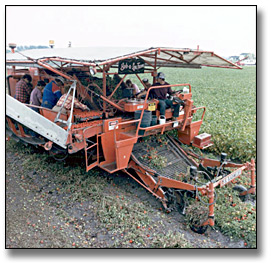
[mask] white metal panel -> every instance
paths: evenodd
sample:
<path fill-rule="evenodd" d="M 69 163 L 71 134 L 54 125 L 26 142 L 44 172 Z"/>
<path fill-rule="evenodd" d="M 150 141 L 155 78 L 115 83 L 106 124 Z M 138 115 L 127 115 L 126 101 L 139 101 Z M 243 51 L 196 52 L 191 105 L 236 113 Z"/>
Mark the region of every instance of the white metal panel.
<path fill-rule="evenodd" d="M 46 138 L 51 141 L 55 143 L 63 148 L 67 148 L 66 143 L 68 135 L 67 131 L 41 115 L 12 97 L 6 94 L 6 115 L 24 125 L 30 129 L 38 133 Z"/>

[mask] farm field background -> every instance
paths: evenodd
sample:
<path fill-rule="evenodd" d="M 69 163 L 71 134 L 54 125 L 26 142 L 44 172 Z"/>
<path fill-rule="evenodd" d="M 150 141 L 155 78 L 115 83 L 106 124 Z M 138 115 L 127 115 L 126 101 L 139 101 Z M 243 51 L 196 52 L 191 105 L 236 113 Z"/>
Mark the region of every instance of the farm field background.
<path fill-rule="evenodd" d="M 165 73 L 167 82 L 171 84 L 183 83 L 187 83 L 191 84 L 192 88 L 193 101 L 195 106 L 206 106 L 206 111 L 200 133 L 205 132 L 211 134 L 214 145 L 208 149 L 217 154 L 223 152 L 227 153 L 229 157 L 243 161 L 248 161 L 252 158 L 256 158 L 256 66 L 248 66 L 241 70 L 214 68 L 210 68 L 206 67 L 201 69 L 176 69 L 162 68 L 159 70 Z M 130 79 L 140 86 L 142 86 L 137 78 L 133 76 Z M 152 79 L 150 75 L 145 74 L 141 78 L 148 77 L 151 83 Z"/>
<path fill-rule="evenodd" d="M 86 173 L 83 162 L 75 163 L 72 156 L 72 161 L 56 162 L 46 154 L 30 147 L 11 141 L 6 144 L 6 173 L 8 181 L 8 204 L 8 243 L 9 247 L 108 247 L 183 247 L 187 248 L 192 247 L 256 247 L 256 205 L 252 203 L 243 203 L 231 186 L 218 190 L 218 197 L 215 207 L 215 231 L 210 230 L 206 235 L 192 234 L 177 212 L 168 216 L 155 201 L 133 182 L 121 175 L 105 175 L 99 169 Z M 231 157 L 247 161 L 256 156 L 256 67 L 247 67 L 242 70 L 204 68 L 199 70 L 191 69 L 161 69 L 166 75 L 166 80 L 170 83 L 191 83 L 194 105 L 199 106 L 206 106 L 206 113 L 202 127 L 201 132 L 211 133 L 215 145 L 210 150 L 216 153 L 226 152 Z M 247 175 L 243 175 L 234 183 L 249 186 L 251 181 Z M 138 78 L 130 78 L 141 87 Z M 19 209 L 23 210 L 23 214 L 12 214 Z M 19 192 L 21 200 L 13 196 Z M 141 75 L 151 80 L 150 75 Z M 225 235 L 218 240 L 219 233 Z"/>

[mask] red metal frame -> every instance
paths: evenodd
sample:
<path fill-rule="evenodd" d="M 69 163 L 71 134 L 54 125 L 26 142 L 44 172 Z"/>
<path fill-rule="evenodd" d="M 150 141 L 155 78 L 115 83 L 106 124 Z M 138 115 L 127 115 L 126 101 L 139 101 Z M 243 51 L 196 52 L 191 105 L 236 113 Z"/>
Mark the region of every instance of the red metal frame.
<path fill-rule="evenodd" d="M 89 120 L 84 123 L 72 125 L 67 140 L 68 152 L 73 153 L 84 149 L 85 153 L 86 169 L 87 171 L 97 166 L 111 173 L 122 170 L 136 181 L 156 197 L 161 200 L 167 210 L 167 199 L 162 188 L 170 188 L 181 190 L 195 191 L 207 196 L 209 200 L 209 219 L 203 224 L 214 226 L 214 188 L 221 187 L 232 182 L 244 171 L 251 170 L 251 188 L 240 195 L 243 195 L 255 192 L 255 163 L 252 159 L 250 163 L 240 164 L 236 164 L 228 162 L 224 163 L 224 167 L 236 168 L 233 172 L 223 178 L 219 179 L 204 186 L 198 187 L 194 185 L 180 181 L 160 176 L 154 179 L 155 172 L 144 166 L 133 157 L 132 150 L 134 145 L 140 137 L 139 132 L 140 129 L 151 134 L 158 134 L 158 129 L 162 135 L 166 130 L 173 129 L 173 124 L 178 122 L 178 126 L 174 128 L 179 130 L 179 140 L 186 144 L 190 144 L 192 140 L 198 133 L 204 117 L 206 109 L 205 107 L 193 107 L 192 94 L 192 89 L 190 84 L 171 84 L 173 85 L 152 86 L 146 93 L 140 118 L 136 120 L 126 120 L 121 117 L 115 117 L 97 120 Z M 118 103 L 113 102 L 111 99 L 127 75 L 124 75 L 111 94 L 107 98 L 106 83 L 106 79 L 107 75 L 118 74 L 108 72 L 111 67 L 115 67 L 116 63 L 123 59 L 148 57 L 154 59 L 154 65 L 145 60 L 147 64 L 154 69 L 149 71 L 153 77 L 153 84 L 158 68 L 158 61 L 162 61 L 174 63 L 179 63 L 170 59 L 174 58 L 178 59 L 186 63 L 191 63 L 195 59 L 202 54 L 209 53 L 231 64 L 233 66 L 221 66 L 205 65 L 207 66 L 242 69 L 240 67 L 209 51 L 201 51 L 197 50 L 194 57 L 189 61 L 185 60 L 180 52 L 192 52 L 192 50 L 184 49 L 156 48 L 147 50 L 105 61 L 98 64 L 89 62 L 84 62 L 59 58 L 48 58 L 40 59 L 33 62 L 71 81 L 77 80 L 80 87 L 78 91 L 84 99 L 88 94 L 84 91 L 84 87 L 75 76 L 70 76 L 65 72 L 64 65 L 71 64 L 94 68 L 98 67 L 103 76 L 103 87 L 96 86 L 101 93 L 100 97 L 103 101 L 103 114 L 107 115 L 106 103 L 110 104 L 121 112 L 125 112 L 123 105 L 126 102 L 122 100 Z M 148 108 L 148 98 L 151 90 L 170 87 L 180 87 L 183 86 L 189 86 L 189 94 L 179 94 L 180 99 L 185 100 L 184 114 L 179 117 L 176 121 L 168 121 L 164 124 L 159 124 L 151 127 L 141 128 L 140 124 L 143 118 L 144 110 Z M 28 137 L 21 125 L 16 128 L 11 119 L 7 117 L 7 122 L 12 132 L 19 137 Z M 201 158 L 200 163 L 205 167 L 210 166 L 217 167 L 221 166 L 220 161 L 205 158 Z M 92 148 L 96 148 L 96 159 L 91 163 L 88 162 L 88 151 Z M 192 122 L 193 114 L 200 109 L 204 109 L 200 120 Z M 55 120 L 47 110 L 41 107 L 37 107 L 41 110 L 41 114 L 53 121 Z M 64 63 L 60 70 L 49 65 L 47 61 Z M 54 142 L 48 141 L 42 146 L 49 151 L 52 147 Z M 96 141 L 92 146 L 87 144 L 86 139 L 96 137 Z M 160 53 L 165 53 L 171 57 L 167 59 L 158 57 Z M 186 152 L 177 144 L 176 145 L 181 151 L 188 156 Z M 110 122 L 116 122 L 113 128 L 110 129 Z M 103 156 L 104 160 L 102 161 L 100 148 L 102 148 Z M 137 79 L 143 84 L 141 79 L 137 73 Z M 131 168 L 139 178 L 129 171 Z M 191 159 L 192 163 L 198 166 L 197 162 Z M 76 115 L 81 116 L 80 111 Z M 14 63 L 21 63 L 21 61 L 17 61 Z"/>

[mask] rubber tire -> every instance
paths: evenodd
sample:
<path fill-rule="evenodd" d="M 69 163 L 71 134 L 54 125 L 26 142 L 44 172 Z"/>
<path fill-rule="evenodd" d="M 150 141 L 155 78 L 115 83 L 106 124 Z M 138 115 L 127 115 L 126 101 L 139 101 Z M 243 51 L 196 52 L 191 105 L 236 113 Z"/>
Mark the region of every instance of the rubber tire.
<path fill-rule="evenodd" d="M 240 193 L 241 193 L 248 190 L 247 189 L 245 186 L 241 185 L 235 185 L 232 189 L 239 192 Z M 239 195 L 239 198 L 244 202 L 245 202 L 249 199 L 249 195 L 247 193 L 246 195 L 242 195 L 244 196 Z"/>
<path fill-rule="evenodd" d="M 197 227 L 193 225 L 190 225 L 190 229 L 195 232 L 199 234 L 201 234 L 205 233 L 208 227 L 208 225 Z"/>

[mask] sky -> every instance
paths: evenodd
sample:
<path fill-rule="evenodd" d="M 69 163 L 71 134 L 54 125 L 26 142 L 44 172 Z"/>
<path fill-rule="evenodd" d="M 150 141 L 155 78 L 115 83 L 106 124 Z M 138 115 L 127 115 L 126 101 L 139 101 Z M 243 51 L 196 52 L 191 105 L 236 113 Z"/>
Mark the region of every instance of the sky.
<path fill-rule="evenodd" d="M 198 45 L 201 50 L 212 51 L 221 56 L 238 55 L 245 52 L 256 54 L 256 7 L 250 6 L 128 6 L 6 6 L 6 45 L 11 42 L 19 45 L 49 45 L 49 40 L 54 40 L 55 48 L 66 48 L 70 40 L 73 47 L 105 46 L 120 47 L 124 46 L 133 47 L 171 47 L 196 49 Z M 17 25 L 26 25 L 25 29 Z"/>

